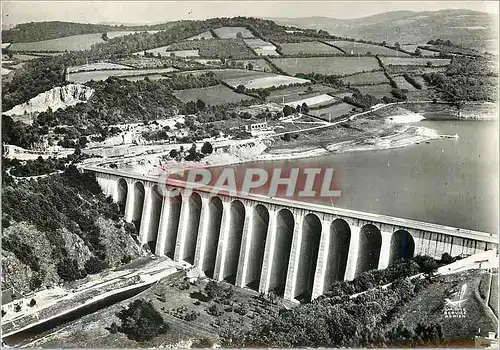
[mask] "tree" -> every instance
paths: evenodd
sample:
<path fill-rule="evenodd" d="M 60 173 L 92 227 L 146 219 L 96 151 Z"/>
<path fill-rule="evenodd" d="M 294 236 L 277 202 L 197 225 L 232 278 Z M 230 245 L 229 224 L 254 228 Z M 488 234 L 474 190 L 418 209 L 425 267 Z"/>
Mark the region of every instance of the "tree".
<path fill-rule="evenodd" d="M 205 109 L 206 105 L 204 101 L 200 99 L 199 98 L 196 102 L 196 106 L 198 111 L 203 111 Z"/>
<path fill-rule="evenodd" d="M 237 86 L 236 91 L 236 92 L 240 93 L 244 93 L 246 89 L 244 85 L 241 84 Z"/>
<path fill-rule="evenodd" d="M 36 301 L 33 297 L 30 301 L 29 306 L 32 307 L 36 305 Z"/>
<path fill-rule="evenodd" d="M 422 56 L 422 52 L 420 48 L 417 47 L 415 50 L 415 55 L 418 56 Z"/>
<path fill-rule="evenodd" d="M 398 51 L 400 49 L 400 45 L 399 42 L 395 42 L 394 46 Z"/>
<path fill-rule="evenodd" d="M 289 142 L 291 139 L 291 137 L 289 133 L 285 133 L 282 138 L 284 141 Z"/>
<path fill-rule="evenodd" d="M 426 66 L 428 67 L 432 67 L 433 65 L 431 61 L 427 61 Z"/>
<path fill-rule="evenodd" d="M 102 33 L 101 38 L 103 39 L 101 40 L 108 41 L 109 39 L 107 33 Z"/>
<path fill-rule="evenodd" d="M 247 66 L 248 70 L 253 70 L 254 67 L 252 63 L 250 61 Z"/>
<path fill-rule="evenodd" d="M 172 158 L 176 158 L 178 155 L 178 151 L 176 149 L 172 149 L 169 153 L 169 156 Z"/>
<path fill-rule="evenodd" d="M 138 299 L 127 305 L 127 309 L 122 310 L 115 315 L 121 320 L 121 324 L 119 331 L 126 334 L 129 338 L 140 342 L 152 339 L 153 338 L 160 334 L 166 333 L 169 329 L 169 325 L 165 323 L 160 313 L 156 311 L 152 303 L 142 299 Z"/>
<path fill-rule="evenodd" d="M 243 34 L 241 32 L 237 32 L 236 34 L 236 38 L 242 39 L 243 38 Z"/>
<path fill-rule="evenodd" d="M 301 109 L 302 107 L 302 112 L 305 113 L 309 113 L 310 110 L 306 102 L 303 102 L 302 106 Z"/>
<path fill-rule="evenodd" d="M 383 41 L 382 44 L 382 46 L 387 46 L 387 42 L 385 41 Z"/>
<path fill-rule="evenodd" d="M 201 149 L 201 152 L 206 155 L 209 154 L 211 154 L 213 151 L 213 147 L 211 143 L 207 141 L 207 142 L 204 143 Z"/>
<path fill-rule="evenodd" d="M 292 107 L 291 107 L 287 105 L 284 107 L 283 108 L 283 113 L 284 117 L 286 117 L 290 116 L 293 112 L 293 111 Z"/>

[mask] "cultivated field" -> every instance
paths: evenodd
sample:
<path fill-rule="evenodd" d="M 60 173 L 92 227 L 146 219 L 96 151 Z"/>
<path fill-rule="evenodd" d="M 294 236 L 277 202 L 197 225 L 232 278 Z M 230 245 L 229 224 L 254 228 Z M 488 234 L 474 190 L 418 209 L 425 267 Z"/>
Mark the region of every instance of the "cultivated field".
<path fill-rule="evenodd" d="M 382 57 L 382 62 L 386 65 L 395 65 L 426 66 L 427 62 L 431 62 L 432 66 L 445 66 L 449 65 L 451 60 L 449 59 L 424 58 L 406 58 L 386 57 Z"/>
<path fill-rule="evenodd" d="M 289 43 L 282 43 L 278 44 L 282 47 L 282 51 L 284 55 L 304 54 L 342 54 L 342 51 L 317 41 L 309 41 L 311 42 Z"/>
<path fill-rule="evenodd" d="M 263 59 L 246 59 L 244 60 L 238 60 L 238 62 L 242 62 L 246 67 L 250 62 L 253 66 L 253 70 L 267 72 L 272 72 L 273 70 L 271 66 Z"/>
<path fill-rule="evenodd" d="M 88 64 L 77 66 L 72 66 L 67 69 L 68 73 L 72 73 L 82 71 L 106 70 L 125 69 L 132 69 L 131 67 L 125 66 L 124 65 L 107 62 L 97 62 L 95 63 Z"/>
<path fill-rule="evenodd" d="M 212 39 L 213 37 L 213 36 L 210 31 L 206 31 L 204 32 L 199 34 L 188 38 L 185 40 L 195 40 L 208 39 Z"/>
<path fill-rule="evenodd" d="M 289 74 L 294 75 L 298 73 L 316 73 L 328 75 L 335 75 L 339 76 L 348 75 L 360 72 L 372 71 L 379 69 L 379 65 L 376 59 L 372 57 L 310 57 L 306 58 L 280 58 L 272 59 L 272 62 Z"/>
<path fill-rule="evenodd" d="M 320 117 L 325 118 L 329 118 L 331 117 L 333 119 L 348 114 L 355 106 L 342 102 L 343 103 L 336 104 L 329 107 L 320 109 L 312 110 L 311 109 L 310 114 Z"/>
<path fill-rule="evenodd" d="M 179 42 L 168 46 L 168 51 L 199 50 L 199 55 L 203 57 L 233 59 L 255 57 L 255 55 L 248 47 L 242 39 L 209 39 L 207 40 L 189 41 Z"/>
<path fill-rule="evenodd" d="M 368 94 L 377 98 L 381 98 L 385 96 L 392 96 L 391 93 L 392 87 L 388 84 L 379 84 L 381 85 L 363 86 L 357 87 L 357 89 L 359 89 L 362 94 Z"/>
<path fill-rule="evenodd" d="M 307 106 L 312 107 L 323 106 L 331 104 L 339 100 L 327 94 L 321 94 L 319 95 L 310 97 L 303 99 L 291 101 L 288 105 L 293 106 L 301 105 L 306 102 Z"/>
<path fill-rule="evenodd" d="M 279 103 L 291 103 L 291 102 L 320 95 L 329 93 L 327 94 L 333 95 L 339 93 L 339 90 L 329 87 L 321 85 L 311 85 L 306 87 L 302 86 L 290 87 L 273 91 L 271 91 L 268 100 Z M 309 86 L 311 89 L 309 90 Z"/>
<path fill-rule="evenodd" d="M 225 86 L 221 85 L 217 85 L 211 87 L 182 90 L 178 90 L 173 93 L 177 98 L 183 102 L 196 101 L 200 99 L 209 105 L 221 105 L 223 104 L 241 102 L 239 101 L 251 99 L 251 97 L 233 92 L 233 91 Z"/>
<path fill-rule="evenodd" d="M 185 58 L 188 57 L 200 57 L 199 50 L 197 49 L 175 50 L 171 50 L 170 46 L 162 46 L 164 47 L 159 47 L 154 49 L 146 50 L 147 53 L 152 54 L 155 56 L 159 55 L 164 57 L 168 57 L 172 56 Z M 135 55 L 144 56 L 145 52 L 146 51 L 139 51 L 141 52 L 136 52 L 132 54 Z"/>
<path fill-rule="evenodd" d="M 329 41 L 327 42 L 341 49 L 347 53 L 353 55 L 368 55 L 366 54 L 385 56 L 390 56 L 409 57 L 409 55 L 405 53 L 401 52 L 382 46 L 363 43 L 347 41 Z"/>
<path fill-rule="evenodd" d="M 225 39 L 237 38 L 238 33 L 241 33 L 243 39 L 244 38 L 252 38 L 254 37 L 252 33 L 247 29 L 243 27 L 222 27 L 214 30 L 214 31 L 220 38 Z"/>
<path fill-rule="evenodd" d="M 401 45 L 401 48 L 406 51 L 414 53 L 415 51 L 419 45 L 417 44 L 404 44 L 406 45 Z M 439 52 L 432 51 L 423 49 L 420 49 L 422 56 L 427 57 L 439 56 Z"/>
<path fill-rule="evenodd" d="M 419 66 L 415 66 L 389 65 L 391 66 L 386 66 L 386 67 L 388 71 L 391 75 L 398 75 L 406 73 L 412 75 L 421 75 L 425 73 L 440 72 L 442 72 L 446 70 L 446 66 L 435 67 Z"/>
<path fill-rule="evenodd" d="M 294 84 L 305 84 L 310 82 L 310 80 L 293 77 L 281 75 L 271 75 L 273 76 L 261 77 L 244 77 L 232 79 L 225 80 L 226 83 L 236 88 L 239 85 L 244 85 L 248 89 L 256 89 L 273 87 L 286 86 Z"/>
<path fill-rule="evenodd" d="M 403 76 L 397 76 L 399 77 L 394 77 L 393 79 L 397 84 L 400 89 L 405 89 L 409 91 L 413 91 L 417 90 L 414 86 L 407 81 L 406 80 Z"/>
<path fill-rule="evenodd" d="M 276 47 L 270 43 L 265 41 L 261 39 L 244 39 L 245 43 L 253 49 L 258 55 L 267 56 L 279 56 L 279 55 L 276 51 Z"/>
<path fill-rule="evenodd" d="M 122 77 L 130 77 L 132 76 L 137 77 L 141 76 L 144 77 L 148 75 L 157 75 L 170 72 L 176 71 L 176 68 L 161 68 L 157 69 L 125 70 L 108 70 L 94 71 L 80 72 L 68 74 L 68 81 L 72 82 L 83 83 L 92 80 L 97 81 L 101 81 L 106 80 L 109 76 Z"/>
<path fill-rule="evenodd" d="M 377 71 L 373 72 L 361 73 L 354 75 L 348 76 L 341 79 L 344 83 L 349 84 L 354 86 L 365 85 L 369 85 L 380 84 L 389 82 L 385 74 L 381 71 Z"/>
<path fill-rule="evenodd" d="M 31 52 L 56 51 L 61 52 L 66 51 L 81 51 L 90 49 L 93 44 L 105 42 L 102 38 L 102 33 L 94 33 L 92 34 L 85 34 L 65 37 L 37 42 L 19 43 L 15 43 L 10 46 L 10 51 L 27 51 Z M 108 32 L 106 36 L 110 39 L 135 33 L 130 31 L 124 31 L 120 32 Z"/>

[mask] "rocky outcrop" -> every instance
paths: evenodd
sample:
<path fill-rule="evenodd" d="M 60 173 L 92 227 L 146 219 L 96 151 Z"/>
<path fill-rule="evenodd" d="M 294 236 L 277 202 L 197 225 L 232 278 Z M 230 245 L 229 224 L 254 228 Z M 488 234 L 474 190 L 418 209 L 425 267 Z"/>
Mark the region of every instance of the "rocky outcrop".
<path fill-rule="evenodd" d="M 87 102 L 94 92 L 94 90 L 82 84 L 70 84 L 60 87 L 55 87 L 48 91 L 42 93 L 22 104 L 16 106 L 3 114 L 11 116 L 44 112 L 50 108 L 54 111 L 62 108 L 63 109 L 69 106 L 75 105 L 82 102 Z"/>

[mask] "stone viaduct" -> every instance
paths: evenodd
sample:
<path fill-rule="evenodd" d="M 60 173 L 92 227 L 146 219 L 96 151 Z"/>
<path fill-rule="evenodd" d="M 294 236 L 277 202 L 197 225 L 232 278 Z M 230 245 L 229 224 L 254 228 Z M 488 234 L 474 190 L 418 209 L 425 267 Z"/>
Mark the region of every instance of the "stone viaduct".
<path fill-rule="evenodd" d="M 175 197 L 167 198 L 161 196 L 157 176 L 143 176 L 104 168 L 85 166 L 84 171 L 93 171 L 103 192 L 119 204 L 126 221 L 135 223 L 141 244 L 148 244 L 153 252 L 160 256 L 168 256 L 177 261 L 185 261 L 198 267 L 208 276 L 216 280 L 225 280 L 239 287 L 247 287 L 264 293 L 273 290 L 287 300 L 307 300 L 323 294 L 332 282 L 340 280 L 351 280 L 364 271 L 385 268 L 395 259 L 421 254 L 439 257 L 446 252 L 452 255 L 471 254 L 493 248 L 497 246 L 498 235 L 421 222 L 278 198 L 271 198 L 252 194 L 246 197 L 214 195 L 209 190 L 195 190 L 187 194 L 181 181 L 169 180 L 166 188 L 177 191 Z"/>

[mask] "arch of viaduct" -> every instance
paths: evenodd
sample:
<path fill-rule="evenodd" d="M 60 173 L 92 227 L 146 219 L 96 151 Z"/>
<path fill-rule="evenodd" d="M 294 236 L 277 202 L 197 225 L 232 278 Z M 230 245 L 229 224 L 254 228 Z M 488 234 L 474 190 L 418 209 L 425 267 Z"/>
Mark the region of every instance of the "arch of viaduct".
<path fill-rule="evenodd" d="M 142 244 L 148 244 L 154 253 L 161 256 L 166 255 L 177 261 L 185 261 L 198 267 L 214 280 L 225 280 L 240 287 L 247 287 L 266 293 L 272 290 L 288 300 L 305 300 L 322 295 L 335 280 L 351 280 L 364 271 L 384 268 L 397 258 L 423 254 L 438 257 L 447 252 L 455 256 L 462 253 L 471 254 L 497 247 L 497 235 L 408 220 L 295 201 L 257 196 L 240 197 L 216 195 L 206 191 L 196 191 L 186 194 L 181 184 L 170 180 L 166 188 L 177 191 L 177 195 L 170 198 L 161 197 L 158 187 L 158 177 L 129 174 L 109 169 L 87 167 L 86 171 L 93 171 L 104 193 L 118 203 L 127 221 L 135 223 Z"/>

